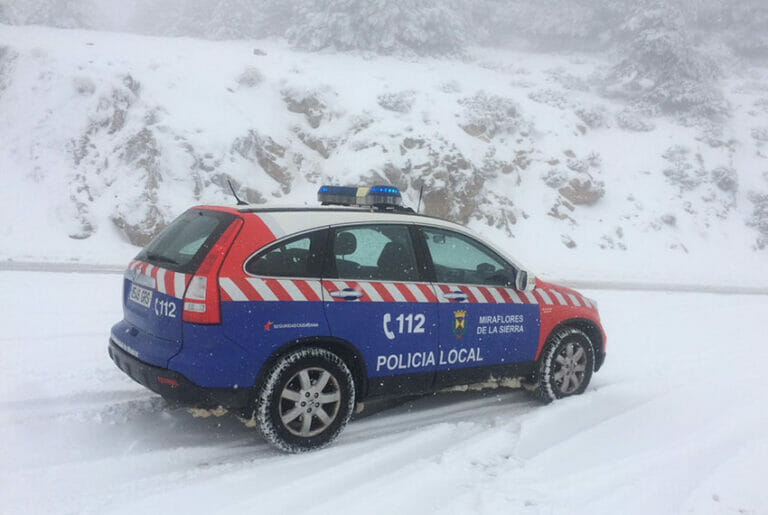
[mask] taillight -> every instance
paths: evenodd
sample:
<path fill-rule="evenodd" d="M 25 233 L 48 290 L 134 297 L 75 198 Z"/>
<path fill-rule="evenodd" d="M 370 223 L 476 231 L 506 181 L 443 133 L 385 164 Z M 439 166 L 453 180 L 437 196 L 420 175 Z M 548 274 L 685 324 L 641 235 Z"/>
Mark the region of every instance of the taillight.
<path fill-rule="evenodd" d="M 218 276 L 225 257 L 242 224 L 242 220 L 236 219 L 224 232 L 218 240 L 212 247 L 192 278 L 186 290 L 183 303 L 182 321 L 203 324 L 217 324 L 221 322 L 219 289 L 218 284 Z"/>

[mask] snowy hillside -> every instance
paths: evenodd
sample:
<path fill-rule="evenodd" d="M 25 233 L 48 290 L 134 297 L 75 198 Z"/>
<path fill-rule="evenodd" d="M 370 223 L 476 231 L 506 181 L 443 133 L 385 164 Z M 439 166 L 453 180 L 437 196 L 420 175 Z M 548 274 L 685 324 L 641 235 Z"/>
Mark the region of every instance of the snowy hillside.
<path fill-rule="evenodd" d="M 624 95 L 609 96 L 593 82 L 610 64 L 600 53 L 540 53 L 473 47 L 462 58 L 405 58 L 326 52 L 307 54 L 277 40 L 218 42 L 0 24 L 0 179 L 1 259 L 125 263 L 162 226 L 191 204 L 233 202 L 225 184 L 229 178 L 250 203 L 314 204 L 319 183 L 392 183 L 403 189 L 408 205 L 416 206 L 419 187 L 424 186 L 423 211 L 465 223 L 501 243 L 536 272 L 559 277 L 615 279 L 623 278 L 768 285 L 768 69 L 745 62 L 717 82 L 730 113 L 717 122 L 634 109 Z"/>

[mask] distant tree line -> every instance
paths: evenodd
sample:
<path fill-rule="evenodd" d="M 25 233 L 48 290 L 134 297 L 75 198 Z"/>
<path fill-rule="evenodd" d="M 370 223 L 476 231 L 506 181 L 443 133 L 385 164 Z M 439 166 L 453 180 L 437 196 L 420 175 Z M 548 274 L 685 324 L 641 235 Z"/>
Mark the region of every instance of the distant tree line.
<path fill-rule="evenodd" d="M 113 29 L 157 35 L 233 39 L 283 36 L 298 47 L 307 50 L 358 50 L 386 54 L 453 55 L 462 53 L 468 46 L 526 44 L 542 49 L 609 49 L 637 38 L 638 32 L 645 31 L 644 40 L 649 41 L 651 29 L 663 32 L 682 30 L 697 42 L 707 35 L 715 35 L 735 52 L 748 57 L 768 57 L 768 3 L 764 0 L 365 0 L 138 0 L 130 3 L 113 0 L 0 0 L 0 22 L 10 24 L 36 24 L 67 28 Z"/>
<path fill-rule="evenodd" d="M 188 36 L 215 39 L 285 38 L 297 49 L 312 51 L 349 51 L 402 56 L 464 56 L 476 46 L 495 46 L 544 51 L 578 50 L 608 52 L 614 64 L 600 79 L 605 94 L 623 97 L 641 109 L 716 117 L 728 109 L 713 81 L 721 74 L 721 62 L 738 59 L 768 59 L 768 0 L 293 0 L 138 0 L 127 6 L 120 0 L 0 0 L 0 23 L 29 24 L 115 30 L 167 36 Z"/>

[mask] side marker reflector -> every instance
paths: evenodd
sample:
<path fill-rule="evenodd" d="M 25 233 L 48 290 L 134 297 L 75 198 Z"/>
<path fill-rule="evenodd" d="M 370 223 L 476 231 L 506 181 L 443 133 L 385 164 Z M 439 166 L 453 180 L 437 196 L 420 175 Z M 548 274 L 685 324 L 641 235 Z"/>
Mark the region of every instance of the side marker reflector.
<path fill-rule="evenodd" d="M 161 376 L 157 376 L 157 382 L 160 384 L 164 384 L 173 387 L 178 387 L 179 385 L 178 381 L 174 379 Z"/>

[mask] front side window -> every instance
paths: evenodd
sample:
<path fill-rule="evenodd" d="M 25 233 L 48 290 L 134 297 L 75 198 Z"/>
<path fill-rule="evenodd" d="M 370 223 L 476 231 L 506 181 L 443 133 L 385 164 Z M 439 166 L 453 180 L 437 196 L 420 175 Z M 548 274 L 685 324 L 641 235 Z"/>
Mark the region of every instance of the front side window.
<path fill-rule="evenodd" d="M 387 224 L 337 228 L 334 233 L 331 253 L 332 267 L 335 271 L 335 276 L 342 279 L 397 281 L 419 281 L 419 274 L 415 254 L 408 227 L 404 225 Z"/>
<path fill-rule="evenodd" d="M 321 230 L 298 237 L 273 247 L 264 252 L 257 255 L 249 260 L 245 267 L 246 272 L 253 275 L 284 277 L 320 277 L 322 251 L 327 231 Z"/>
<path fill-rule="evenodd" d="M 514 286 L 514 269 L 495 253 L 486 247 L 466 236 L 450 231 L 431 228 L 423 228 L 424 237 L 433 262 L 437 282 L 445 283 L 457 283 L 502 286 Z"/>

